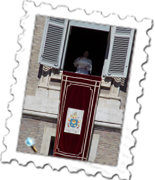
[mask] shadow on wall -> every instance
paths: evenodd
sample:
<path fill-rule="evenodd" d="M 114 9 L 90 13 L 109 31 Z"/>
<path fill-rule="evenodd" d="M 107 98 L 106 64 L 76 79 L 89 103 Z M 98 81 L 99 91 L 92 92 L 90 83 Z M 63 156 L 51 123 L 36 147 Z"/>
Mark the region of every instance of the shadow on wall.
<path fill-rule="evenodd" d="M 42 73 L 43 65 L 41 63 L 39 69 L 38 73 L 38 77 L 40 80 Z"/>

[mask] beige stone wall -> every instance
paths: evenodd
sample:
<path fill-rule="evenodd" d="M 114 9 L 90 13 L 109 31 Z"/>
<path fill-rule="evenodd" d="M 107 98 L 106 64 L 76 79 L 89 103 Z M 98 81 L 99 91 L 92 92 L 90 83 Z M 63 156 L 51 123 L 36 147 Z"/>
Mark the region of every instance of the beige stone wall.
<path fill-rule="evenodd" d="M 102 164 L 113 165 L 113 166 L 117 165 L 118 154 L 119 152 L 120 138 L 121 134 L 120 130 L 103 127 L 99 127 L 95 126 L 93 134 L 99 134 L 99 140 L 95 162 L 96 163 Z M 46 127 L 52 128 L 50 127 L 56 128 L 56 121 L 47 122 L 47 120 L 41 121 L 41 119 L 36 118 L 28 116 L 23 116 L 20 129 L 17 151 L 25 153 L 34 153 L 34 152 L 31 147 L 27 147 L 25 143 L 26 138 L 28 137 L 32 137 L 34 138 L 36 142 L 35 146 L 39 152 L 36 154 L 40 154 L 40 152 L 42 141 L 45 126 Z"/>
<path fill-rule="evenodd" d="M 45 16 L 36 16 L 35 28 L 34 33 L 32 45 L 31 54 L 29 65 L 29 69 L 28 73 L 26 89 L 26 95 L 29 95 L 34 96 L 36 91 L 36 89 L 38 86 L 39 80 L 38 76 L 39 72 L 39 68 L 40 66 L 38 62 L 38 58 L 41 44 L 43 32 L 46 18 Z"/>
<path fill-rule="evenodd" d="M 42 139 L 43 137 L 44 127 L 52 127 L 56 128 L 56 123 L 54 121 L 50 122 L 45 121 L 41 121 L 41 119 L 40 119 L 36 117 L 36 118 L 29 116 L 23 116 L 20 127 L 18 143 L 17 147 L 17 151 L 25 153 L 35 153 L 31 147 L 26 146 L 25 141 L 27 137 L 31 137 L 35 139 L 35 146 L 38 152 L 36 153 L 39 154 L 40 152 Z"/>
<path fill-rule="evenodd" d="M 111 165 L 115 166 L 117 165 L 118 157 L 120 142 L 121 134 L 121 130 L 112 128 L 101 127 L 97 127 L 95 126 L 94 134 L 99 134 L 99 142 L 97 151 L 97 155 L 95 161 L 95 163 Z"/>

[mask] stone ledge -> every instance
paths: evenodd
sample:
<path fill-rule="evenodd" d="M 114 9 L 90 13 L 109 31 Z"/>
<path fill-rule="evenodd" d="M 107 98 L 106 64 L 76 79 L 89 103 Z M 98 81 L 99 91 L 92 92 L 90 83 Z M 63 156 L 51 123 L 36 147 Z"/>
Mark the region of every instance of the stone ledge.
<path fill-rule="evenodd" d="M 54 99 L 44 98 L 32 96 L 26 96 L 24 104 L 23 113 L 26 114 L 37 116 L 38 116 L 49 118 L 56 119 L 58 118 L 59 106 L 59 98 Z M 105 126 L 108 126 L 116 128 L 118 125 L 121 129 L 121 127 L 123 120 L 123 113 L 124 111 L 119 109 L 120 103 L 118 100 L 114 100 L 112 99 L 107 101 L 102 99 L 103 98 L 99 98 L 98 106 L 97 106 L 95 118 L 95 124 L 98 120 L 98 124 Z"/>
<path fill-rule="evenodd" d="M 38 85 L 38 88 L 41 88 L 49 90 L 53 90 L 60 91 L 61 89 L 61 87 L 49 85 L 49 86 L 42 85 Z M 99 98 L 113 99 L 121 101 L 121 98 L 119 97 L 114 96 L 107 94 L 99 93 Z"/>
<path fill-rule="evenodd" d="M 27 110 L 23 110 L 23 115 L 37 116 L 43 118 L 51 119 L 55 119 L 57 123 L 57 121 L 58 115 L 56 114 L 48 113 L 48 114 L 43 112 L 33 111 Z M 122 128 L 122 124 L 112 123 L 110 123 L 102 121 L 103 122 L 96 120 L 95 121 L 94 125 L 106 127 L 121 129 Z"/>
<path fill-rule="evenodd" d="M 62 88 L 57 86 L 53 86 L 49 85 L 49 86 L 38 85 L 38 88 L 41 88 L 49 90 L 53 90 L 60 91 L 61 89 Z"/>
<path fill-rule="evenodd" d="M 62 79 L 62 75 L 63 71 L 60 71 L 59 74 L 56 74 L 52 73 L 49 77 L 49 81 L 50 79 L 61 80 Z M 110 80 L 106 82 L 105 79 L 102 79 L 101 83 L 101 87 L 105 87 L 110 89 L 111 85 L 111 80 Z M 51 68 L 50 66 L 49 68 Z M 60 81 L 60 83 L 61 83 L 61 82 Z M 40 85 L 40 87 L 41 87 L 41 86 Z"/>
<path fill-rule="evenodd" d="M 119 97 L 114 96 L 107 94 L 100 93 L 99 95 L 99 99 L 100 98 L 113 99 L 121 101 L 121 98 Z"/>

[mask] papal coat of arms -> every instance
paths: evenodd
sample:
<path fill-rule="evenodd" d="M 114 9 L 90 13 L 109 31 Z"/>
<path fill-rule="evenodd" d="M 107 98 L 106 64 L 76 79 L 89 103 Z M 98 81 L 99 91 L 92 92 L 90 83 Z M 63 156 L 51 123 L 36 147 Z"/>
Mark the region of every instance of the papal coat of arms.
<path fill-rule="evenodd" d="M 75 109 L 71 108 L 68 108 L 66 120 L 64 132 L 66 132 L 76 134 L 80 134 L 82 124 L 83 116 L 84 111 L 82 110 Z"/>

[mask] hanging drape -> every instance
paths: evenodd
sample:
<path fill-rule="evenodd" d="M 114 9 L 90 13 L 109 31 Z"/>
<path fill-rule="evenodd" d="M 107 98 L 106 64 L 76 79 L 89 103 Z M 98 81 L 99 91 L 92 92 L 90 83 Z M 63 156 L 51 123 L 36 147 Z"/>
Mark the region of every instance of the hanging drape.
<path fill-rule="evenodd" d="M 57 128 L 55 141 L 54 152 L 54 156 L 57 156 L 69 158 L 83 160 L 87 160 L 88 156 L 91 139 L 94 122 L 95 115 L 97 104 L 98 97 L 100 86 L 101 81 L 101 77 L 89 75 L 75 73 L 69 72 L 63 72 L 62 79 L 61 90 L 58 121 L 57 122 Z"/>

